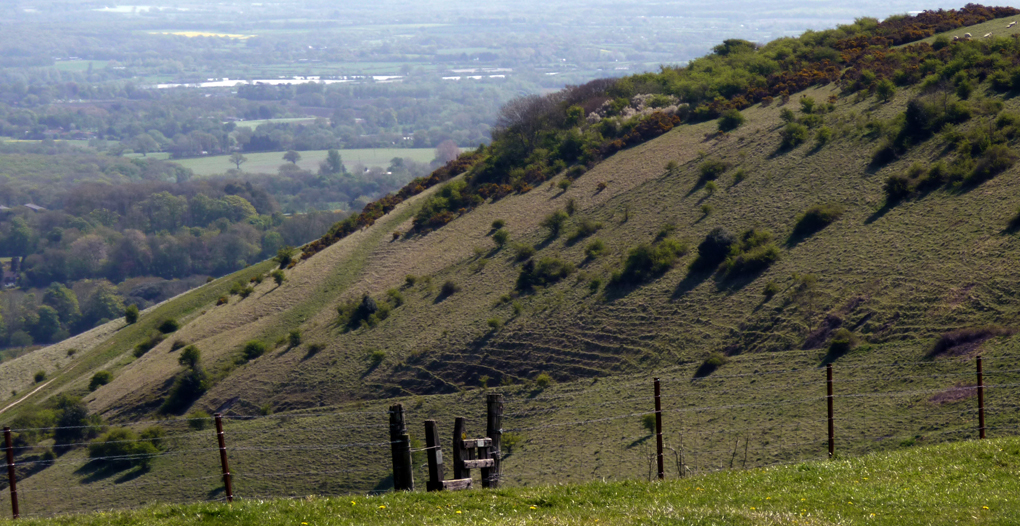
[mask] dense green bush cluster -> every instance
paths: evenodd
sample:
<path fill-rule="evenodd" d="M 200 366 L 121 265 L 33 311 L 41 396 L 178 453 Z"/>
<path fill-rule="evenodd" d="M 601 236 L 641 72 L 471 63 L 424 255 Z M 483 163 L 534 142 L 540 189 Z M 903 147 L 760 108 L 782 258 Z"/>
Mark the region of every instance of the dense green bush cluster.
<path fill-rule="evenodd" d="M 754 229 L 748 229 L 730 247 L 729 255 L 722 263 L 721 270 L 731 277 L 743 274 L 749 274 L 762 271 L 767 268 L 781 257 L 780 250 L 773 241 L 773 235 L 769 231 Z"/>
<path fill-rule="evenodd" d="M 104 466 L 126 467 L 137 466 L 148 468 L 153 458 L 159 454 L 163 449 L 162 439 L 166 433 L 160 426 L 153 426 L 144 430 L 139 434 L 127 428 L 114 428 L 93 441 L 88 447 L 88 458 L 95 460 L 102 459 Z"/>
<path fill-rule="evenodd" d="M 363 326 L 373 327 L 388 317 L 392 309 L 403 303 L 403 296 L 397 291 L 397 296 L 388 293 L 389 302 L 376 300 L 366 293 L 360 301 L 350 300 L 340 304 L 337 308 L 338 316 L 338 324 L 346 330 L 355 330 Z"/>
<path fill-rule="evenodd" d="M 641 244 L 630 250 L 624 264 L 623 269 L 613 273 L 610 280 L 611 284 L 636 284 L 644 282 L 660 275 L 672 268 L 680 257 L 687 253 L 690 248 L 684 243 L 670 237 L 653 244 Z"/>
<path fill-rule="evenodd" d="M 528 290 L 540 286 L 548 286 L 557 282 L 573 273 L 575 269 L 574 265 L 568 262 L 555 258 L 543 258 L 536 264 L 533 260 L 529 260 L 523 265 L 516 284 L 518 290 Z"/>

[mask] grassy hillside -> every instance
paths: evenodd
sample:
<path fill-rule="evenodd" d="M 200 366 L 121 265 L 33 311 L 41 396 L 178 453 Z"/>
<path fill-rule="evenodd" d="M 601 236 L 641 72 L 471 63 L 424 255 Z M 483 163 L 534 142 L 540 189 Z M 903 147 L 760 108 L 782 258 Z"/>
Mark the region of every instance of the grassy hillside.
<path fill-rule="evenodd" d="M 267 262 L 187 294 L 57 365 L 52 382 L 3 414 L 12 419 L 47 405 L 58 392 L 84 396 L 90 410 L 116 424 L 155 416 L 181 369 L 179 343 L 196 345 L 210 385 L 189 408 L 261 419 L 230 422 L 237 438 L 241 494 L 327 494 L 388 488 L 384 411 L 393 400 L 409 406 L 416 437 L 422 420 L 478 415 L 486 388 L 508 395 L 507 431 L 517 434 L 517 448 L 506 460 L 506 479 L 511 485 L 647 477 L 651 440 L 640 419 L 650 411 L 649 377 L 664 377 L 669 445 L 678 453 L 671 476 L 814 459 L 825 453 L 824 364 L 835 364 L 840 454 L 905 448 L 975 435 L 974 356 L 985 355 L 992 436 L 1016 433 L 1018 292 L 1017 186 L 1020 173 L 1013 150 L 1020 142 L 1020 100 L 1012 96 L 1015 68 L 1004 57 L 1020 57 L 1020 46 L 1008 38 L 934 46 L 894 47 L 988 15 L 973 7 L 964 15 L 871 22 L 757 48 L 732 40 L 692 68 L 595 85 L 585 108 L 555 99 L 526 99 L 542 127 L 524 134 L 528 120 L 502 130 L 492 145 L 464 158 L 468 173 L 420 180 L 309 246 L 277 283 L 266 275 L 275 263 Z M 209 433 L 190 433 L 181 420 L 166 420 L 171 448 L 145 471 L 94 478 L 80 449 L 26 479 L 26 489 L 46 497 L 37 507 L 57 511 L 160 499 L 216 499 L 215 458 L 180 463 L 189 452 L 209 451 Z M 181 321 L 181 328 L 139 358 L 131 350 L 168 316 Z M 24 391 L 30 355 L 0 365 L 0 378 L 20 378 L 10 388 Z M 754 86 L 772 60 L 795 95 Z M 280 466 L 267 463 L 266 440 L 299 445 Z M 705 88 L 686 105 L 655 97 L 697 85 Z M 709 96 L 726 78 L 747 81 L 730 100 Z M 813 76 L 826 61 L 803 62 L 821 54 L 841 61 L 844 71 Z M 314 477 L 259 478 L 268 473 L 293 473 L 314 458 Z M 151 491 L 162 480 L 204 480 L 183 489 Z M 89 392 L 88 381 L 100 369 L 112 371 L 113 381 Z M 345 446 L 366 440 L 377 449 L 357 454 Z M 264 354 L 244 356 L 252 339 L 265 344 Z M 244 296 L 228 294 L 235 282 L 252 289 Z M 325 441 L 337 450 L 310 454 Z M 306 414 L 317 407 L 333 416 Z"/>
<path fill-rule="evenodd" d="M 1010 524 L 1020 520 L 1020 508 L 1013 497 L 1019 489 L 1016 473 L 1020 467 L 1020 439 L 1002 439 L 952 444 L 829 462 L 815 462 L 743 472 L 727 472 L 662 483 L 629 482 L 591 482 L 579 485 L 561 485 L 437 494 L 402 493 L 373 497 L 307 498 L 291 500 L 249 500 L 227 504 L 160 505 L 131 511 L 20 521 L 40 525 L 139 524 L 169 525 L 201 523 L 215 525 L 250 524 L 439 524 L 642 524 L 655 523 L 736 525 L 809 524 L 872 524 L 905 525 L 960 522 L 990 524 Z"/>

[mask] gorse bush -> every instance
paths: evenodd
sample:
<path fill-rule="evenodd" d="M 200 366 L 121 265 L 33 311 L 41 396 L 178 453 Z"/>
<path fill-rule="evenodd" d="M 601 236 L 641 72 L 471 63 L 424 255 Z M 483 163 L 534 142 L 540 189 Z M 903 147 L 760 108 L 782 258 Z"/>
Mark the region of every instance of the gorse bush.
<path fill-rule="evenodd" d="M 641 244 L 629 251 L 622 270 L 613 274 L 611 278 L 611 284 L 636 284 L 641 283 L 663 274 L 675 265 L 676 261 L 688 251 L 687 245 L 677 240 L 668 238 L 654 244 Z"/>

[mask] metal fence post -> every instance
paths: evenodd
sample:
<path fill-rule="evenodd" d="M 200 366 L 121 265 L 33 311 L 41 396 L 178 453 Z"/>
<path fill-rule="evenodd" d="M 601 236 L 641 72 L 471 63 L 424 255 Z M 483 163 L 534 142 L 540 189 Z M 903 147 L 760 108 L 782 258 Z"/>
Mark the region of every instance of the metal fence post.
<path fill-rule="evenodd" d="M 979 354 L 976 358 L 977 376 L 977 389 L 979 416 L 979 435 L 980 439 L 986 439 L 986 434 L 985 412 L 984 397 L 983 371 L 982 362 L 982 358 Z"/>
<path fill-rule="evenodd" d="M 654 393 L 655 415 L 656 438 L 657 444 L 657 457 L 658 479 L 663 481 L 665 477 L 664 470 L 664 460 L 663 447 L 661 409 L 661 401 L 660 382 L 658 378 L 654 378 Z"/>
<path fill-rule="evenodd" d="M 229 504 L 233 499 L 232 484 L 232 478 L 229 471 L 226 447 L 221 417 L 221 413 L 215 413 L 215 423 L 218 441 L 220 456 L 226 499 Z"/>
<path fill-rule="evenodd" d="M 834 456 L 835 448 L 834 418 L 833 395 L 833 371 L 832 364 L 827 364 L 826 368 L 827 380 L 827 401 L 828 423 L 828 455 L 830 459 Z"/>
<path fill-rule="evenodd" d="M 9 488 L 11 497 L 12 515 L 14 519 L 18 519 L 20 515 L 16 485 L 16 475 L 11 430 L 9 426 L 5 426 L 3 430 L 4 432 L 4 437 L 9 484 Z"/>

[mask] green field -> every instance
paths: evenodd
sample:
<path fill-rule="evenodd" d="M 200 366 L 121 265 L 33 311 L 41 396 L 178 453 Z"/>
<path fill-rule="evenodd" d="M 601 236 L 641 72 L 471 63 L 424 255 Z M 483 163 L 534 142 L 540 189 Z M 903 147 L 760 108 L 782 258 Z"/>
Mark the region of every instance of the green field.
<path fill-rule="evenodd" d="M 430 162 L 435 156 L 435 150 L 431 148 L 407 149 L 386 148 L 382 149 L 352 149 L 340 151 L 345 165 L 350 170 L 359 164 L 369 167 L 386 167 L 394 157 L 410 158 L 418 162 Z M 234 167 L 227 155 L 176 160 L 179 164 L 194 171 L 199 177 L 224 173 Z M 250 173 L 276 173 L 281 164 L 285 164 L 282 152 L 245 153 L 248 161 L 241 165 L 241 170 Z M 302 159 L 297 163 L 299 167 L 313 171 L 317 170 L 319 163 L 325 159 L 327 150 L 301 152 Z"/>
<path fill-rule="evenodd" d="M 1020 519 L 1020 502 L 1015 497 L 1020 489 L 1020 439 L 1012 438 L 928 447 L 845 460 L 813 462 L 782 467 L 719 473 L 659 483 L 629 481 L 438 493 L 391 493 L 376 497 L 353 496 L 328 498 L 310 496 L 293 500 L 246 500 L 228 504 L 158 505 L 137 510 L 19 521 L 35 525 L 178 525 L 199 523 L 213 525 L 300 525 L 495 524 L 620 525 L 639 524 L 782 525 L 873 524 L 877 525 L 980 524 L 1016 524 Z"/>

